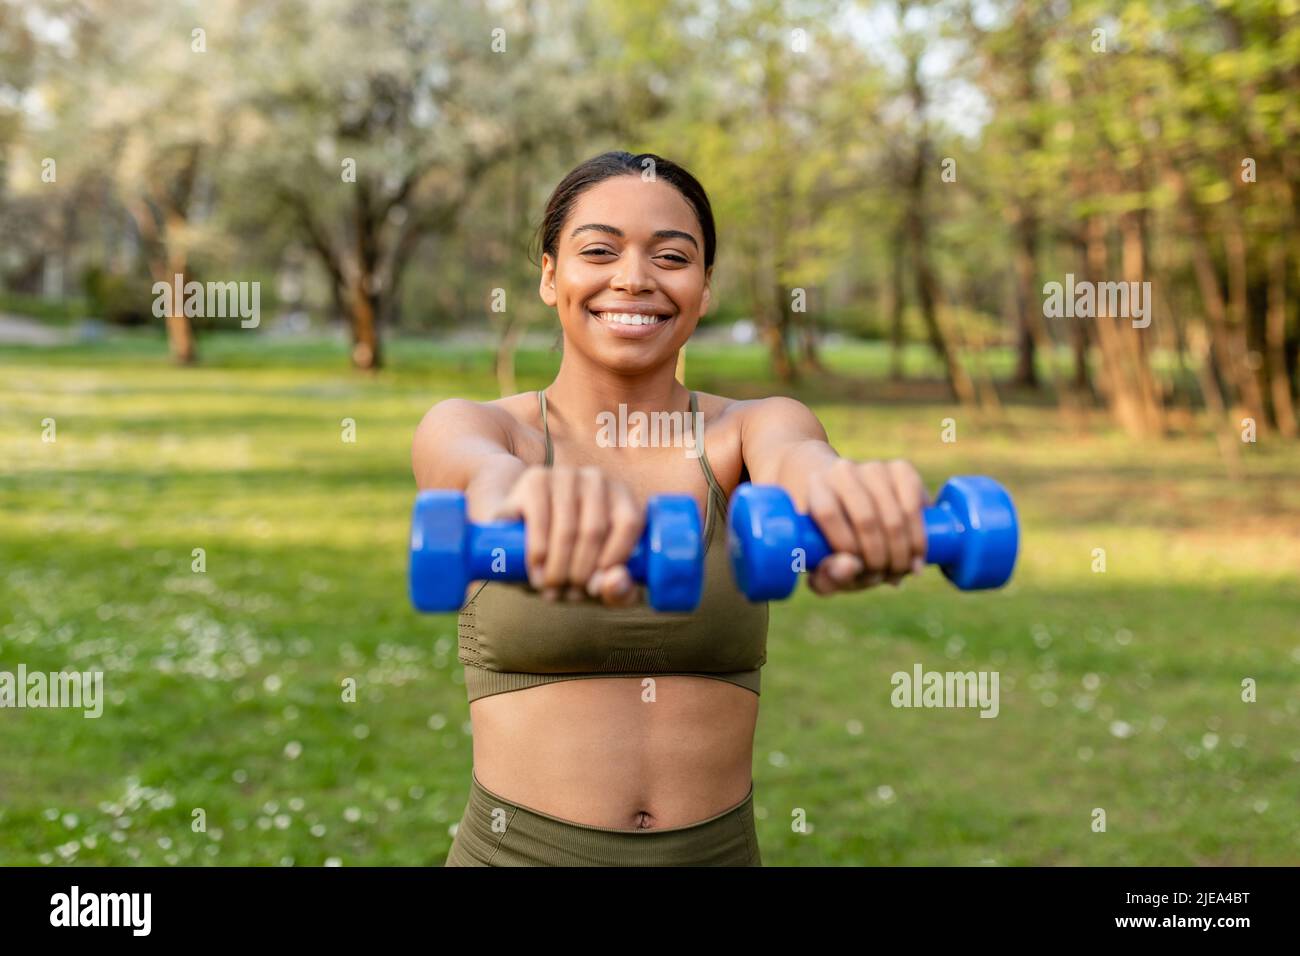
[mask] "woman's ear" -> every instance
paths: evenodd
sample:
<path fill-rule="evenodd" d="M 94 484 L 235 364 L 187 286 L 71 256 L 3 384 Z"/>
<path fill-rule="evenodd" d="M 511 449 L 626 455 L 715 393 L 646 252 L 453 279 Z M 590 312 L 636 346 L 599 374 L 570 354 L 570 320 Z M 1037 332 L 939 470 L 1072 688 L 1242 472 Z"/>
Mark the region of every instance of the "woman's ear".
<path fill-rule="evenodd" d="M 711 265 L 706 272 L 704 289 L 703 291 L 700 310 L 700 318 L 707 314 L 711 303 L 711 277 L 713 268 Z"/>
<path fill-rule="evenodd" d="M 539 284 L 539 294 L 544 303 L 551 308 L 557 304 L 557 296 L 555 290 L 555 263 L 548 253 L 544 253 L 542 257 L 542 272 Z"/>

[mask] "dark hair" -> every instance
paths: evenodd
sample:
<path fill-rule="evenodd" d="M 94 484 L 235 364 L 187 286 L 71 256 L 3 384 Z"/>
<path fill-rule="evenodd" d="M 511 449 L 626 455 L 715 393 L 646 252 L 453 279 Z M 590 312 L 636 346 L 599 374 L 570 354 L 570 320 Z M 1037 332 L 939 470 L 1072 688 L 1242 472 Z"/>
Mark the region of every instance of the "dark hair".
<path fill-rule="evenodd" d="M 650 160 L 653 164 L 654 176 L 674 186 L 693 207 L 702 230 L 704 242 L 704 267 L 706 272 L 713 264 L 716 248 L 716 230 L 710 203 L 704 188 L 692 174 L 678 164 L 652 153 L 633 154 L 623 151 L 610 151 L 589 159 L 575 168 L 557 185 L 550 198 L 535 237 L 534 246 L 556 258 L 560 232 L 576 200 L 585 190 L 602 181 L 620 175 L 642 175 Z M 533 253 L 530 260 L 540 266 L 540 254 Z"/>

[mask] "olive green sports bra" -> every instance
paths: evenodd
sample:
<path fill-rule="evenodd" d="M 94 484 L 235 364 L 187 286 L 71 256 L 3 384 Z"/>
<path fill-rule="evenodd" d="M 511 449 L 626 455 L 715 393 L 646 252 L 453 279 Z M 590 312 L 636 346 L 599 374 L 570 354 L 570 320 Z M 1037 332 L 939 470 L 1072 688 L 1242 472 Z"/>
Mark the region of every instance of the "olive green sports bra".
<path fill-rule="evenodd" d="M 760 693 L 760 667 L 765 663 L 769 611 L 767 602 L 750 603 L 732 582 L 724 523 L 728 502 L 705 456 L 701 434 L 699 460 L 710 489 L 705 522 L 705 578 L 700 606 L 691 613 L 661 613 L 643 604 L 629 608 L 611 608 L 596 602 L 548 602 L 537 592 L 517 584 L 483 581 L 460 612 L 458 624 L 459 661 L 463 663 L 469 700 L 553 682 L 615 676 L 687 675 L 719 679 Z M 546 422 L 545 394 L 539 393 L 548 467 L 553 464 L 553 450 Z M 690 396 L 691 428 L 697 420 L 698 400 L 694 391 Z"/>

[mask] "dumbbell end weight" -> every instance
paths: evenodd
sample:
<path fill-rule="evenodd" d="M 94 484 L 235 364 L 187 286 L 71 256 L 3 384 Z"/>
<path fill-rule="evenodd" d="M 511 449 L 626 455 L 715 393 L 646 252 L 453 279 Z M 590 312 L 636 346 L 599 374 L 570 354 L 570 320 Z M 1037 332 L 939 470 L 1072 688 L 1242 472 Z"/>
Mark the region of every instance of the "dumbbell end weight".
<path fill-rule="evenodd" d="M 627 565 L 633 579 L 647 584 L 647 601 L 654 610 L 664 612 L 689 612 L 697 609 L 702 597 L 704 570 L 704 555 L 702 526 L 698 505 L 690 495 L 655 495 L 648 501 L 646 529 Z"/>
<path fill-rule="evenodd" d="M 435 613 L 459 609 L 464 600 L 465 589 L 471 579 L 467 577 L 468 558 L 466 545 L 469 527 L 464 494 L 453 490 L 434 489 L 419 492 L 414 505 L 411 527 L 409 573 L 409 589 L 412 605 L 422 613 Z"/>
<path fill-rule="evenodd" d="M 1017 515 L 1009 493 L 999 483 L 985 476 L 955 476 L 945 483 L 933 507 L 925 509 L 927 540 L 927 562 L 938 564 L 946 577 L 961 590 L 981 590 L 999 588 L 1008 582 L 1013 572 L 1018 552 L 1019 536 Z"/>

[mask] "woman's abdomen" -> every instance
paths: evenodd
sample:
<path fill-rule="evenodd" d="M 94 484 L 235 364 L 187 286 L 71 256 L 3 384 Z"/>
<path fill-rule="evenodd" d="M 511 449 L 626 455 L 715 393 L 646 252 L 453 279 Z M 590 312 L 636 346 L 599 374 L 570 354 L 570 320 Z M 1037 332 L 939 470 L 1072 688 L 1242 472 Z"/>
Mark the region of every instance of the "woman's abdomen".
<path fill-rule="evenodd" d="M 483 786 L 518 805 L 574 823 L 619 829 L 660 828 L 690 825 L 729 809 L 745 799 L 752 780 L 753 742 L 758 710 L 758 695 L 734 684 L 705 677 L 649 676 L 575 679 L 477 699 L 470 706 L 474 743 L 474 772 Z"/>

